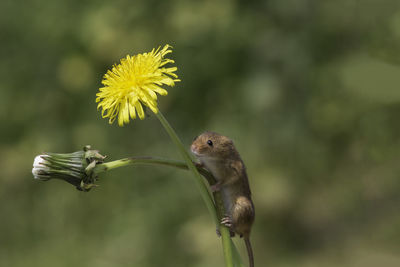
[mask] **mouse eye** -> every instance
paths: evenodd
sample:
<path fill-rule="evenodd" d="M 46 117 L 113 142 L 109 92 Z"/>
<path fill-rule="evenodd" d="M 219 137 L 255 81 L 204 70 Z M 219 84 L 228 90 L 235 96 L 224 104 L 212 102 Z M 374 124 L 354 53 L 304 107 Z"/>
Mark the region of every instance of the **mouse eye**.
<path fill-rule="evenodd" d="M 207 143 L 209 146 L 213 146 L 213 142 L 210 140 L 208 140 Z"/>

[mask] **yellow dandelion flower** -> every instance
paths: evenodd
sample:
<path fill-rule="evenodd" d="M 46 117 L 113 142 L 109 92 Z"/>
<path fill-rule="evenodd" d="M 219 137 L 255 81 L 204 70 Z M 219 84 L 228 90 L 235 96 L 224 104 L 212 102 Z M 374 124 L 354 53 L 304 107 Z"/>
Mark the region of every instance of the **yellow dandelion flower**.
<path fill-rule="evenodd" d="M 96 95 L 96 103 L 100 102 L 96 108 L 102 108 L 102 118 L 109 118 L 110 125 L 118 116 L 118 123 L 121 127 L 129 122 L 129 118 L 136 119 L 136 112 L 140 119 L 144 119 L 145 116 L 142 104 L 151 109 L 154 113 L 158 113 L 157 100 L 157 93 L 161 95 L 167 95 L 168 92 L 160 86 L 166 85 L 169 86 L 174 86 L 176 82 L 180 81 L 175 73 L 178 67 L 163 67 L 169 63 L 175 63 L 170 59 L 164 58 L 165 55 L 172 52 L 170 45 L 166 45 L 162 48 L 154 49 L 150 52 L 127 57 L 120 60 L 120 64 L 114 65 L 104 76 L 102 83 L 105 87 L 101 87 Z"/>

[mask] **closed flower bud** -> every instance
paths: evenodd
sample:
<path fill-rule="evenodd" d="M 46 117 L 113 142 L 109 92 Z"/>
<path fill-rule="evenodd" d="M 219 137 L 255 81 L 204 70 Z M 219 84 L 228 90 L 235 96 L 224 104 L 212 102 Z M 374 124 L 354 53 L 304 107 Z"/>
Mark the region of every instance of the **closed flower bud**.
<path fill-rule="evenodd" d="M 97 180 L 97 176 L 93 172 L 94 166 L 103 162 L 105 157 L 100 154 L 98 150 L 93 150 L 87 145 L 83 150 L 71 153 L 46 153 L 36 156 L 34 160 L 32 172 L 35 179 L 46 181 L 53 179 L 61 179 L 75 186 L 79 190 L 88 192 L 91 188 L 97 186 L 93 183 Z"/>

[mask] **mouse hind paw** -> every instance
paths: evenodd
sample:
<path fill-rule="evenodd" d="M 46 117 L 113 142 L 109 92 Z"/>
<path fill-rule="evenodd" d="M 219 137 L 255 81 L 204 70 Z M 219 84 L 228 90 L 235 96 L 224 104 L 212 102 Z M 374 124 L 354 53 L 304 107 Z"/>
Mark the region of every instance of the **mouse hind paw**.
<path fill-rule="evenodd" d="M 221 220 L 221 224 L 227 227 L 232 230 L 233 230 L 233 221 L 231 217 L 229 216 L 224 216 Z"/>

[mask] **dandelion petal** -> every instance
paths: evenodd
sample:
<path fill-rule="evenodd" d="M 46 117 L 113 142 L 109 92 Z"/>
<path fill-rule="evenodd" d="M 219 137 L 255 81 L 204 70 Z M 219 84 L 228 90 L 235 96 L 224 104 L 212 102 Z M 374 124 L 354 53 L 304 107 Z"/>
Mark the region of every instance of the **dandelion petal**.
<path fill-rule="evenodd" d="M 162 95 L 166 95 L 169 93 L 161 86 L 174 86 L 176 82 L 180 81 L 175 73 L 177 67 L 162 67 L 165 65 L 174 63 L 174 61 L 163 57 L 172 52 L 171 46 L 165 45 L 163 48 L 159 47 L 149 52 L 127 57 L 120 60 L 120 64 L 113 65 L 111 70 L 107 71 L 103 78 L 102 83 L 105 86 L 100 88 L 96 96 L 97 109 L 102 109 L 101 113 L 104 118 L 109 118 L 109 123 L 113 123 L 118 116 L 118 126 L 129 123 L 129 119 L 135 119 L 137 112 L 139 119 L 145 119 L 145 114 L 142 105 L 149 107 L 154 113 L 158 113 L 157 102 L 157 94 Z"/>

